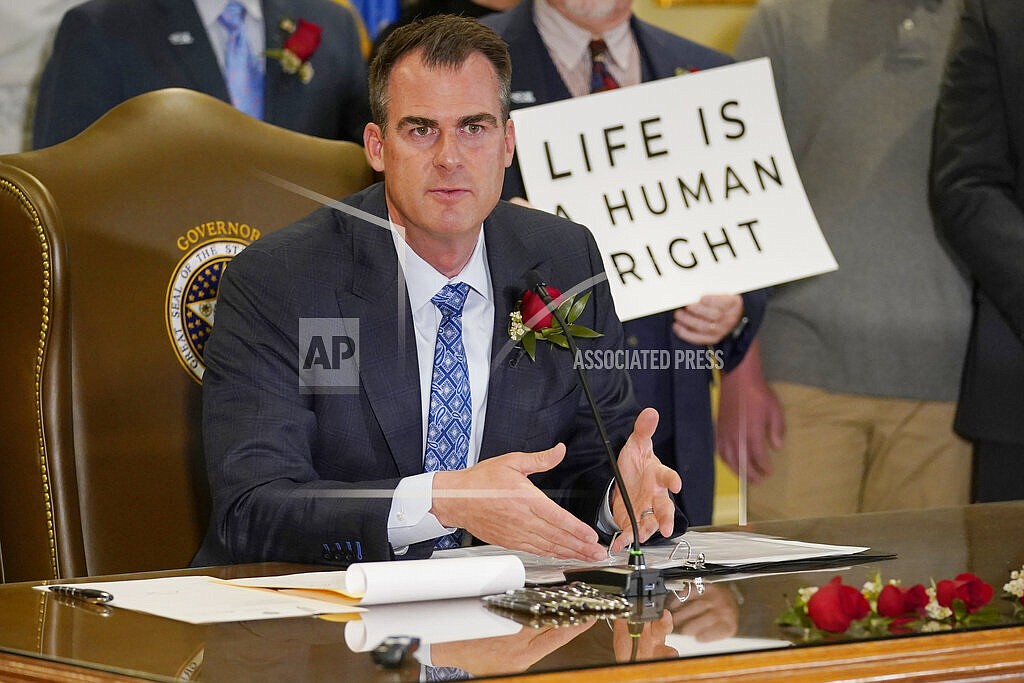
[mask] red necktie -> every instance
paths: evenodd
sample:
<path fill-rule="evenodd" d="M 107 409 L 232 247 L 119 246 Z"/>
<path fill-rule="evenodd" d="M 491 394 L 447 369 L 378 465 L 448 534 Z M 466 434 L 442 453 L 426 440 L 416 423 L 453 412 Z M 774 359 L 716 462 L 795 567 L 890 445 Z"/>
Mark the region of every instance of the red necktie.
<path fill-rule="evenodd" d="M 602 40 L 598 39 L 590 42 L 589 46 L 591 54 L 592 63 L 591 92 L 595 93 L 618 88 L 619 84 L 613 77 L 608 70 L 605 58 L 607 51 L 607 44 Z"/>

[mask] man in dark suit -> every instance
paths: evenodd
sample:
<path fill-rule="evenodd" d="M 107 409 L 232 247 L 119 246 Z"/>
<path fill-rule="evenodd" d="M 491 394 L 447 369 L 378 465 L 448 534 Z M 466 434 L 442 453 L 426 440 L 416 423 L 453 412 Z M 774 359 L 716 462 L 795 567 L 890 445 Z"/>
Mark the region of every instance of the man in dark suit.
<path fill-rule="evenodd" d="M 225 30 L 217 21 L 228 0 L 92 0 L 68 11 L 59 27 L 51 57 L 43 73 L 36 107 L 33 147 L 51 146 L 79 133 L 114 106 L 134 96 L 166 87 L 186 87 L 231 102 L 224 72 Z M 319 137 L 359 142 L 369 115 L 366 88 L 366 65 L 361 50 L 356 20 L 350 10 L 330 0 L 242 0 L 245 11 L 243 27 L 257 68 L 262 70 L 262 119 L 272 124 Z M 303 83 L 303 71 L 289 74 L 280 61 L 261 52 L 280 50 L 300 19 L 322 29 L 320 44 L 308 60 L 313 76 Z"/>
<path fill-rule="evenodd" d="M 363 137 L 368 159 L 385 181 L 258 241 L 234 258 L 221 281 L 216 323 L 205 352 L 204 436 L 213 500 L 212 522 L 196 564 L 269 560 L 342 563 L 428 555 L 440 540 L 468 533 L 480 540 L 549 555 L 596 560 L 604 555 L 595 526 L 606 532 L 627 528 L 627 515 L 599 436 L 566 350 L 540 341 L 531 360 L 510 340 L 509 321 L 527 287 L 525 274 L 533 269 L 560 282 L 584 284 L 593 294 L 577 322 L 605 335 L 581 342 L 601 350 L 618 348 L 623 338 L 593 239 L 583 227 L 547 214 L 499 201 L 503 174 L 514 153 L 514 128 L 508 117 L 509 58 L 505 45 L 492 31 L 468 18 L 438 16 L 397 29 L 379 50 L 369 73 L 373 120 Z M 625 374 L 606 370 L 589 376 L 641 525 L 641 536 L 673 532 L 674 514 L 670 492 L 680 489 L 679 476 L 656 460 L 650 441 L 658 420 L 654 409 L 638 413 Z M 332 340 L 358 335 L 357 375 L 346 385 L 301 384 L 314 347 L 302 341 L 302 329 L 311 324 Z M 463 459 L 453 467 L 431 465 L 434 453 L 444 462 L 453 454 Z M 462 292 L 455 313 L 447 309 L 453 291 Z M 633 536 L 626 530 L 616 545 L 620 547 Z"/>
<path fill-rule="evenodd" d="M 944 79 L 936 117 L 932 174 L 932 201 L 946 238 L 975 280 L 975 313 L 963 376 L 955 426 L 958 432 L 975 443 L 974 501 L 1024 499 L 1024 161 L 1024 5 L 1017 0 L 968 0 Z"/>
<path fill-rule="evenodd" d="M 591 93 L 591 57 L 586 53 L 589 40 L 601 38 L 609 50 L 603 59 L 620 87 L 727 64 L 733 60 L 726 55 L 650 25 L 632 15 L 630 0 L 527 0 L 505 13 L 486 16 L 482 21 L 496 30 L 508 43 L 514 66 L 512 89 L 513 108 L 533 106 Z M 663 417 L 654 440 L 658 456 L 682 475 L 685 491 L 685 511 L 691 525 L 711 524 L 714 495 L 714 437 L 710 393 L 711 369 L 704 367 L 630 370 L 638 402 L 655 407 Z M 728 370 L 739 363 L 753 339 L 766 305 L 767 291 L 761 290 L 743 295 L 708 295 L 693 306 L 625 322 L 626 342 L 631 349 L 672 350 L 672 358 L 685 357 L 686 352 L 704 353 L 710 345 Z M 503 198 L 526 197 L 518 164 L 514 163 L 506 173 Z"/>

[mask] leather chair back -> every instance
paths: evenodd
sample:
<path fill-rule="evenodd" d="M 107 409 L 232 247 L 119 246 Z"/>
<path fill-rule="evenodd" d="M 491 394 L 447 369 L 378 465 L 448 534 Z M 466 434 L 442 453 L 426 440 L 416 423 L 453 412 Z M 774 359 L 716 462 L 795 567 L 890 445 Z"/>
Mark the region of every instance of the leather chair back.
<path fill-rule="evenodd" d="M 171 89 L 144 94 L 119 105 L 79 136 L 51 148 L 0 157 L 0 342 L 3 354 L 0 376 L 0 581 L 41 580 L 186 566 L 200 543 L 208 517 L 209 497 L 201 449 L 201 355 L 213 316 L 218 276 L 233 254 L 253 240 L 316 209 L 318 194 L 334 200 L 368 185 L 374 178 L 359 145 L 310 137 L 256 121 L 213 98 L 189 90 Z"/>

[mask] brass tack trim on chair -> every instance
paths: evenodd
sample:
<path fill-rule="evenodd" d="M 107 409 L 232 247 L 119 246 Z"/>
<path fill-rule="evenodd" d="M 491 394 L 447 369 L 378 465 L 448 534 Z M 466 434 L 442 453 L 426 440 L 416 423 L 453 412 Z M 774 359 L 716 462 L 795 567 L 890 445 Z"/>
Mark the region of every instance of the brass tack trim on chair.
<path fill-rule="evenodd" d="M 26 195 L 16 186 L 6 180 L 0 179 L 0 187 L 14 195 L 30 216 L 40 242 L 43 282 L 40 333 L 34 370 L 34 386 L 36 398 L 37 445 L 48 540 L 50 552 L 51 573 L 55 580 L 58 576 L 58 563 L 48 465 L 46 456 L 41 399 L 41 389 L 43 365 L 48 346 L 49 333 L 51 290 L 51 263 L 50 259 L 51 247 L 35 207 Z"/>

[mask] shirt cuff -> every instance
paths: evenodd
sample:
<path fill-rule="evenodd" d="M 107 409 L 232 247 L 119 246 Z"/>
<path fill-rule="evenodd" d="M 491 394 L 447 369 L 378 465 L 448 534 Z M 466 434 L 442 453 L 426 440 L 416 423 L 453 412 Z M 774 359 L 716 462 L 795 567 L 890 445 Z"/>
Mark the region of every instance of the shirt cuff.
<path fill-rule="evenodd" d="M 431 644 L 428 642 L 424 642 L 421 638 L 421 643 L 413 655 L 414 658 L 423 666 L 428 667 L 433 666 L 431 658 Z M 420 680 L 424 680 L 422 677 Z"/>
<path fill-rule="evenodd" d="M 388 535 L 389 541 L 396 555 L 403 555 L 412 544 L 452 533 L 456 529 L 444 527 L 430 511 L 432 504 L 432 484 L 435 471 L 402 478 L 395 489 L 388 520 Z"/>

